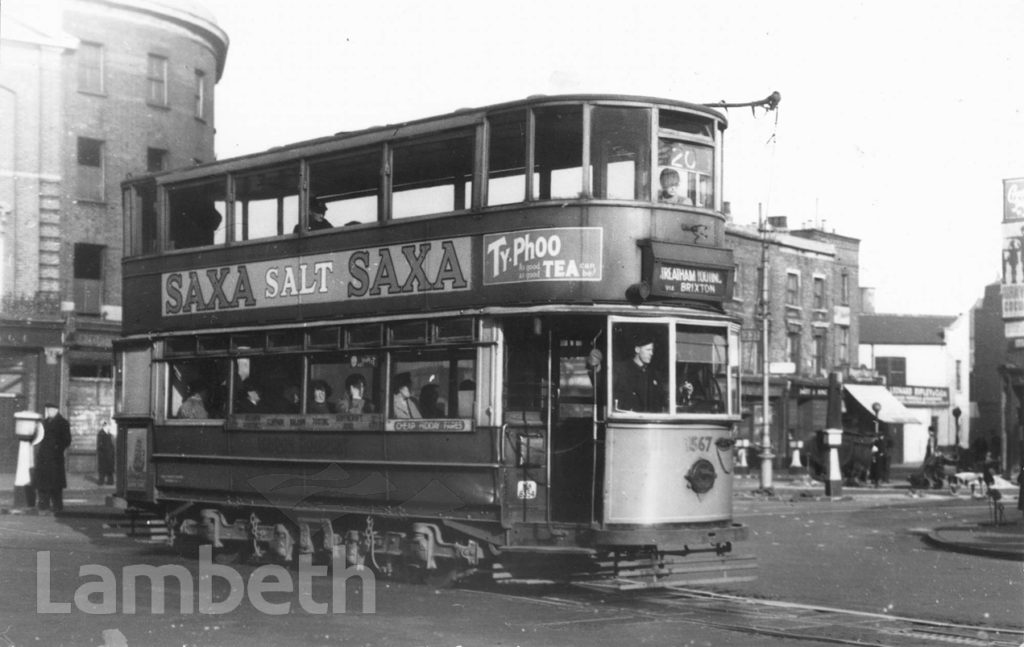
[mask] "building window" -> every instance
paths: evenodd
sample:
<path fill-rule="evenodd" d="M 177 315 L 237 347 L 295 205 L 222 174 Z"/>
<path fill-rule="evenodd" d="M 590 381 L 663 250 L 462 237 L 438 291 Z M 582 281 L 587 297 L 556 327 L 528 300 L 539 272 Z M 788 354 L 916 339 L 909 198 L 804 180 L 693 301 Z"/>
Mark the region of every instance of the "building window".
<path fill-rule="evenodd" d="M 69 378 L 77 379 L 111 380 L 113 377 L 113 364 L 77 363 L 71 363 L 69 366 Z"/>
<path fill-rule="evenodd" d="M 78 91 L 99 94 L 104 92 L 103 76 L 104 68 L 104 50 L 102 45 L 96 43 L 82 42 L 79 47 L 77 54 L 78 70 Z"/>
<path fill-rule="evenodd" d="M 206 116 L 205 101 L 206 103 L 206 87 L 205 72 L 196 69 L 195 74 L 195 92 L 194 96 L 195 112 L 195 118 L 205 120 Z"/>
<path fill-rule="evenodd" d="M 77 141 L 77 159 L 78 163 L 77 194 L 80 199 L 91 201 L 104 201 L 104 193 L 103 141 L 83 137 L 79 137 Z"/>
<path fill-rule="evenodd" d="M 167 95 L 167 59 L 164 57 L 150 54 L 148 58 L 147 77 L 148 86 L 147 97 L 147 102 L 153 105 L 162 106 L 166 106 L 168 102 Z"/>
<path fill-rule="evenodd" d="M 799 306 L 800 304 L 800 274 L 793 272 L 788 272 L 786 280 L 786 305 Z"/>
<path fill-rule="evenodd" d="M 761 351 L 762 346 L 760 341 L 742 341 L 741 358 L 742 372 L 745 374 L 759 374 L 762 368 Z"/>
<path fill-rule="evenodd" d="M 827 369 L 826 346 L 826 337 L 824 334 L 814 335 L 813 339 L 814 343 L 813 370 L 816 375 L 822 375 Z"/>
<path fill-rule="evenodd" d="M 838 339 L 837 362 L 840 364 L 849 364 L 849 327 L 843 326 L 839 326 L 836 328 L 836 332 Z"/>
<path fill-rule="evenodd" d="M 841 277 L 841 299 L 842 305 L 849 305 L 849 275 L 847 271 L 843 270 Z"/>
<path fill-rule="evenodd" d="M 887 386 L 906 386 L 906 358 L 902 357 L 875 357 L 875 369 L 878 374 L 885 378 L 885 382 Z"/>
<path fill-rule="evenodd" d="M 163 149 L 153 148 L 147 148 L 147 172 L 158 172 L 166 169 L 166 165 L 167 151 Z"/>
<path fill-rule="evenodd" d="M 819 310 L 825 309 L 826 305 L 825 296 L 825 279 L 822 277 L 813 277 L 813 308 Z"/>
<path fill-rule="evenodd" d="M 77 313 L 97 315 L 101 313 L 102 289 L 102 272 L 104 247 L 100 245 L 80 243 L 74 245 L 74 291 L 75 309 Z"/>
<path fill-rule="evenodd" d="M 791 332 L 787 334 L 786 343 L 786 352 L 787 360 L 795 365 L 795 371 L 799 372 L 801 364 L 801 336 L 799 332 Z"/>

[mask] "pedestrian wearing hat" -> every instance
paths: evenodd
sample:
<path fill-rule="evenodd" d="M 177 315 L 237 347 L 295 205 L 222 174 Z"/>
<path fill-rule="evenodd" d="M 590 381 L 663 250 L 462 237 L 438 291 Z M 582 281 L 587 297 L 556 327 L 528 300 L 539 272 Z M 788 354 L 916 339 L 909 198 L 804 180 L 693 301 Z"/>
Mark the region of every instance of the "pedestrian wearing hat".
<path fill-rule="evenodd" d="M 101 485 L 107 484 L 114 485 L 114 476 L 116 452 L 113 437 L 109 431 L 109 420 L 103 420 L 97 435 L 97 462 L 98 484 Z"/>
<path fill-rule="evenodd" d="M 70 424 L 60 413 L 56 404 L 47 403 L 44 408 L 43 435 L 36 448 L 34 480 L 37 493 L 37 505 L 40 512 L 60 513 L 63 509 L 62 490 L 67 487 L 64 457 L 64 453 L 71 443 Z"/>

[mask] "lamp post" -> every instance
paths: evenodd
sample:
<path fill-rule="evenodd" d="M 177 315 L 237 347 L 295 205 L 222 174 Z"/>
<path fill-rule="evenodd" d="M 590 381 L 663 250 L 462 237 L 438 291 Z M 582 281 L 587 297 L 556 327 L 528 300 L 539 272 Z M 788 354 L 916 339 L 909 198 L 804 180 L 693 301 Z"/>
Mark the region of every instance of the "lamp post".
<path fill-rule="evenodd" d="M 955 407 L 952 411 L 952 415 L 954 416 L 955 424 L 955 447 L 959 450 L 960 444 L 960 419 L 962 412 L 959 407 Z"/>
<path fill-rule="evenodd" d="M 762 217 L 759 204 L 759 231 L 762 245 L 761 256 L 761 277 L 759 311 L 761 317 L 762 389 L 762 421 L 760 477 L 760 490 L 770 493 L 773 488 L 773 461 L 775 456 L 772 449 L 770 418 L 770 399 L 769 323 L 768 250 L 768 231 L 765 219 Z"/>

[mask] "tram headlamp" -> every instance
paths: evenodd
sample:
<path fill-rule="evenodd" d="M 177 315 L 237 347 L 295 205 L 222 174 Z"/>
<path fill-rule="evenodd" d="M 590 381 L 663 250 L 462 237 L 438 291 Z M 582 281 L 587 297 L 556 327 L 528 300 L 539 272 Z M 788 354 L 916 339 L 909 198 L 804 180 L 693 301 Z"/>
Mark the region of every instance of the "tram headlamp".
<path fill-rule="evenodd" d="M 646 281 L 639 282 L 629 286 L 626 291 L 626 296 L 628 300 L 634 303 L 641 303 L 646 301 L 650 296 L 651 291 L 650 284 Z"/>

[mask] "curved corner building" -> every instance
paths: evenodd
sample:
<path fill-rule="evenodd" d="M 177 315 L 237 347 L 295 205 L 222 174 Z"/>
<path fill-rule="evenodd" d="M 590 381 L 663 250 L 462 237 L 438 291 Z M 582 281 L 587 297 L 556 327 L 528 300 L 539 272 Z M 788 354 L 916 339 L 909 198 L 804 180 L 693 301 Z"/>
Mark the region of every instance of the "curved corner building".
<path fill-rule="evenodd" d="M 44 401 L 55 400 L 71 422 L 74 436 L 69 467 L 74 471 L 92 471 L 96 430 L 101 419 L 112 416 L 115 385 L 111 343 L 120 331 L 121 308 L 122 208 L 119 184 L 128 175 L 214 160 L 214 88 L 224 69 L 229 40 L 210 13 L 196 3 L 167 0 L 3 0 L 0 37 L 0 470 L 13 467 L 16 457 L 12 411 L 27 409 L 39 410 Z"/>

